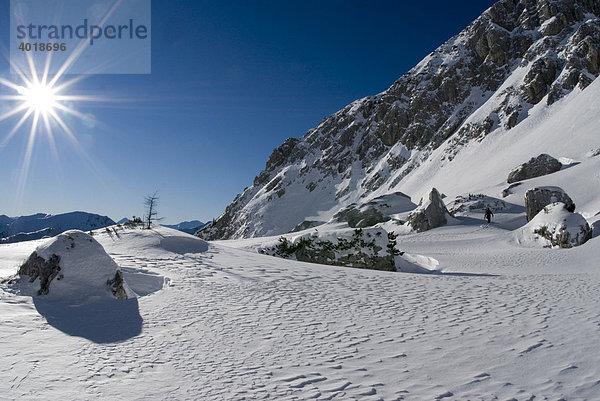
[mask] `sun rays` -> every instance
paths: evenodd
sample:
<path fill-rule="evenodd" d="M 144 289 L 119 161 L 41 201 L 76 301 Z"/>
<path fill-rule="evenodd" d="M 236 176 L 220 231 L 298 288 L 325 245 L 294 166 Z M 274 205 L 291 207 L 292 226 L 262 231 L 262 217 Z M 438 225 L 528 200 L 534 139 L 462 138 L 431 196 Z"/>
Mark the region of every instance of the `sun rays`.
<path fill-rule="evenodd" d="M 19 172 L 19 177 L 15 202 L 20 203 L 28 178 L 32 159 L 35 147 L 40 137 L 44 137 L 55 160 L 59 161 L 59 154 L 56 142 L 58 136 L 65 137 L 79 154 L 83 158 L 95 169 L 94 163 L 80 144 L 69 122 L 76 119 L 86 122 L 90 120 L 89 116 L 77 110 L 78 102 L 103 101 L 101 97 L 74 95 L 68 93 L 75 83 L 83 77 L 79 76 L 69 80 L 65 79 L 63 72 L 68 70 L 68 66 L 63 66 L 58 74 L 50 75 L 48 71 L 50 60 L 46 61 L 40 74 L 32 58 L 28 57 L 28 72 L 13 64 L 11 65 L 16 73 L 11 79 L 0 78 L 0 100 L 4 105 L 3 112 L 0 116 L 0 122 L 8 122 L 15 119 L 14 125 L 8 123 L 9 131 L 0 140 L 0 150 L 4 149 L 17 135 L 27 135 L 26 144 Z M 72 58 L 67 62 L 73 62 Z"/>
<path fill-rule="evenodd" d="M 95 74 L 113 74 L 122 72 L 112 68 L 133 52 L 123 52 L 118 42 L 110 41 L 110 46 L 104 45 L 104 53 L 95 51 L 103 47 L 91 42 L 86 33 L 83 37 L 78 34 L 59 43 L 49 36 L 42 38 L 41 33 L 34 36 L 29 32 L 29 36 L 11 36 L 11 49 L 0 48 L 0 53 L 10 62 L 10 75 L 0 75 L 0 153 L 15 153 L 15 146 L 22 146 L 17 174 L 18 180 L 14 194 L 14 201 L 18 206 L 23 201 L 33 160 L 41 151 L 50 153 L 56 165 L 45 166 L 52 170 L 60 170 L 60 163 L 68 160 L 67 153 L 77 154 L 101 181 L 102 172 L 80 143 L 83 138 L 89 138 L 90 127 L 95 127 L 97 123 L 94 115 L 86 111 L 85 102 L 114 103 L 116 99 L 93 95 L 81 95 L 80 81 Z M 40 27 L 57 26 L 74 26 L 73 31 L 79 30 L 81 22 L 97 28 L 105 27 L 112 36 L 111 26 L 118 26 L 121 20 L 128 21 L 141 11 L 123 0 L 112 0 L 94 8 L 84 6 L 66 11 L 62 6 L 46 11 L 40 6 L 32 7 L 11 1 L 11 33 L 19 33 L 20 26 L 30 27 L 32 21 L 43 19 L 44 24 Z M 17 48 L 13 39 L 18 39 L 23 48 Z M 53 42 L 58 46 L 38 47 Z"/>

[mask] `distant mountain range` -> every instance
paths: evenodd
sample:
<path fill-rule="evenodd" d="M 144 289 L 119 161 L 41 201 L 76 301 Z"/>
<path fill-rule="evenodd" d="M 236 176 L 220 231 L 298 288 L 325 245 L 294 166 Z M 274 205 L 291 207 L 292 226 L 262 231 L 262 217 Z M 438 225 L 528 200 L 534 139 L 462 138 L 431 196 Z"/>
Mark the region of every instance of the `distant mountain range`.
<path fill-rule="evenodd" d="M 55 215 L 40 213 L 27 216 L 13 217 L 9 217 L 5 215 L 0 215 L 0 243 L 11 243 L 39 239 L 45 236 L 53 236 L 71 229 L 77 229 L 85 231 L 101 228 L 116 224 L 113 220 L 106 216 L 90 213 L 78 211 Z"/>
<path fill-rule="evenodd" d="M 194 220 L 190 221 L 186 221 L 175 225 L 163 225 L 163 226 L 181 231 L 189 234 L 193 234 L 206 225 L 208 223 L 204 223 L 198 220 Z"/>

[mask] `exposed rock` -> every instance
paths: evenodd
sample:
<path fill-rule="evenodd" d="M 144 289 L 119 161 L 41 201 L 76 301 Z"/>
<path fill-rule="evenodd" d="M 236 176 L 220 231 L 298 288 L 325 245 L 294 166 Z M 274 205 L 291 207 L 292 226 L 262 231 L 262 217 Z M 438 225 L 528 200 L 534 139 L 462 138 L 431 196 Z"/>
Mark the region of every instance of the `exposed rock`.
<path fill-rule="evenodd" d="M 592 238 L 592 230 L 584 217 L 578 213 L 573 213 L 563 202 L 557 202 L 546 206 L 536 215 L 526 227 L 526 229 L 533 230 L 533 233 L 538 235 L 548 241 L 550 246 L 564 248 L 569 248 L 581 245 Z"/>
<path fill-rule="evenodd" d="M 575 205 L 570 197 L 566 193 L 565 191 L 558 187 L 548 186 L 538 187 L 526 191 L 525 200 L 526 215 L 528 221 L 532 220 L 536 215 L 548 205 L 557 202 L 562 202 L 567 210 L 571 212 L 575 211 Z"/>
<path fill-rule="evenodd" d="M 107 284 L 110 288 L 112 293 L 116 298 L 121 299 L 128 299 L 127 293 L 124 287 L 124 282 L 123 275 L 121 270 L 117 270 L 113 279 L 107 281 Z"/>
<path fill-rule="evenodd" d="M 596 148 L 598 149 L 593 149 L 587 153 L 587 156 L 590 157 L 596 157 L 600 155 L 600 148 Z"/>
<path fill-rule="evenodd" d="M 525 93 L 525 99 L 532 104 L 538 104 L 547 93 L 550 86 L 554 81 L 556 77 L 557 69 L 556 60 L 549 58 L 541 58 L 534 62 L 531 68 L 525 78 L 525 83 L 524 87 Z"/>
<path fill-rule="evenodd" d="M 510 185 L 502 191 L 502 197 L 506 197 L 513 193 L 512 190 L 514 188 L 521 185 L 522 184 L 521 182 L 517 182 Z"/>
<path fill-rule="evenodd" d="M 296 232 L 301 231 L 321 225 L 325 222 L 321 221 L 318 221 L 306 220 L 300 223 L 289 232 Z"/>
<path fill-rule="evenodd" d="M 39 277 L 40 286 L 37 292 L 38 295 L 43 295 L 48 294 L 51 281 L 58 275 L 61 269 L 60 264 L 60 255 L 52 254 L 48 261 L 41 257 L 34 251 L 27 260 L 20 268 L 18 272 L 19 275 L 24 275 L 29 276 L 29 281 L 33 283 Z"/>
<path fill-rule="evenodd" d="M 413 212 L 408 216 L 407 223 L 418 232 L 426 231 L 446 224 L 449 213 L 439 193 L 436 188 L 433 188 L 428 197 L 428 200 L 423 203 Z"/>
<path fill-rule="evenodd" d="M 547 154 L 540 154 L 538 157 L 532 158 L 527 162 L 522 164 L 518 167 L 510 172 L 507 179 L 507 183 L 512 183 L 549 174 L 559 171 L 562 167 L 562 165 L 558 160 Z"/>

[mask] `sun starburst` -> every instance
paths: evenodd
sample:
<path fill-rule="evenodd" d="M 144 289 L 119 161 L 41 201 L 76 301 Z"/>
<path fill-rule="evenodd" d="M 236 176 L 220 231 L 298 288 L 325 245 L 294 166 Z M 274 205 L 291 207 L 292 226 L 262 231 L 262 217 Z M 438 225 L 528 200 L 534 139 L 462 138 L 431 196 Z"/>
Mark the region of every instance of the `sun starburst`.
<path fill-rule="evenodd" d="M 31 112 L 46 115 L 55 109 L 58 101 L 58 95 L 55 88 L 48 84 L 39 82 L 41 83 L 33 83 L 27 87 L 20 87 L 18 91 L 21 96 L 25 104 Z"/>
<path fill-rule="evenodd" d="M 68 80 L 64 79 L 64 73 L 67 67 L 63 67 L 58 73 L 51 76 L 48 72 L 49 60 L 40 74 L 31 58 L 29 58 L 29 71 L 24 71 L 13 64 L 17 74 L 10 80 L 0 77 L 0 85 L 4 87 L 0 99 L 4 104 L 4 113 L 0 115 L 0 122 L 11 119 L 16 119 L 15 123 L 2 140 L 0 136 L 0 149 L 6 146 L 24 127 L 30 120 L 29 133 L 20 171 L 18 190 L 16 196 L 17 203 L 21 199 L 28 176 L 33 152 L 37 138 L 44 135 L 47 139 L 53 153 L 57 157 L 55 134 L 63 134 L 81 155 L 95 168 L 93 161 L 86 153 L 64 117 L 70 116 L 88 123 L 90 116 L 77 110 L 77 103 L 85 101 L 105 101 L 99 97 L 75 95 L 67 93 L 82 76 Z"/>

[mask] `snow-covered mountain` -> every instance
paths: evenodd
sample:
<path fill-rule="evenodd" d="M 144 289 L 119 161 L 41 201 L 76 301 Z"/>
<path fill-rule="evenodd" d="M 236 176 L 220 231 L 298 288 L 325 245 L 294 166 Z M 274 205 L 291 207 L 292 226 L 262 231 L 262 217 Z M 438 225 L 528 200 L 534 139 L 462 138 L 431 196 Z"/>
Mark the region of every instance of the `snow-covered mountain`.
<path fill-rule="evenodd" d="M 73 212 L 55 215 L 41 213 L 27 216 L 11 217 L 0 215 L 0 243 L 9 243 L 37 239 L 47 236 L 53 236 L 71 229 L 76 229 L 87 231 L 116 224 L 108 217 L 90 213 L 77 211 Z"/>
<path fill-rule="evenodd" d="M 409 195 L 415 204 L 434 187 L 450 197 L 479 192 L 495 195 L 511 169 L 543 152 L 581 163 L 599 144 L 596 128 L 600 122 L 596 99 L 600 98 L 600 88 L 596 80 L 600 70 L 600 2 L 584 0 L 501 0 L 490 8 L 459 34 L 442 45 L 380 94 L 358 100 L 323 121 L 300 138 L 290 138 L 274 151 L 252 185 L 237 196 L 218 219 L 198 234 L 207 239 L 242 238 L 286 233 L 298 226 L 307 227 L 328 221 L 342 208 L 354 203 L 363 204 L 383 195 L 399 192 Z M 597 193 L 585 192 L 578 201 L 578 208 L 591 215 L 598 211 Z M 592 174 L 589 169 L 580 166 L 580 174 Z"/>
<path fill-rule="evenodd" d="M 190 221 L 186 221 L 179 223 L 175 225 L 163 225 L 163 226 L 181 231 L 189 234 L 193 234 L 205 226 L 207 224 L 197 220 L 194 220 Z"/>

